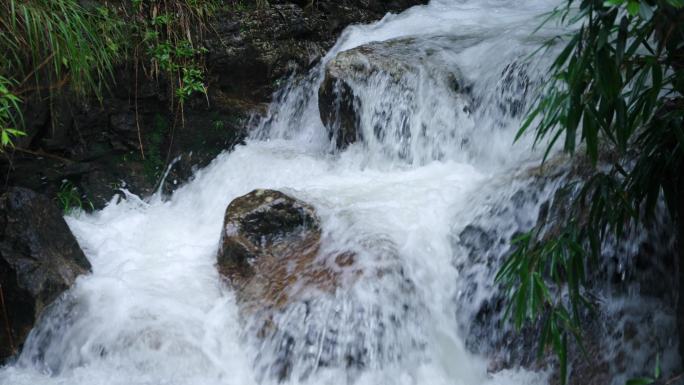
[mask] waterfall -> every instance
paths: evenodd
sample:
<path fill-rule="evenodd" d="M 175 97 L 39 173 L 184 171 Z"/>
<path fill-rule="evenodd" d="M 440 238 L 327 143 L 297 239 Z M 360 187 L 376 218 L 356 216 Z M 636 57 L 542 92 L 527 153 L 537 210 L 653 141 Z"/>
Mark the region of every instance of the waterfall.
<path fill-rule="evenodd" d="M 531 229 L 567 175 L 562 166 L 543 178 L 530 171 L 542 160 L 539 150 L 531 151 L 532 137 L 513 142 L 536 84 L 540 84 L 554 52 L 528 59 L 546 39 L 560 33 L 552 25 L 533 35 L 541 14 L 554 8 L 557 0 L 436 0 L 385 18 L 375 24 L 349 26 L 328 54 L 307 74 L 294 75 L 277 94 L 267 114 L 259 119 L 245 145 L 220 155 L 168 199 L 127 196 L 94 213 L 68 216 L 67 221 L 94 268 L 91 275 L 80 277 L 74 287 L 43 315 L 16 362 L 0 369 L 0 385 L 184 384 L 320 384 L 541 385 L 549 383 L 551 371 L 520 367 L 519 349 L 502 347 L 511 332 L 491 319 L 482 320 L 484 309 L 494 313 L 497 290 L 492 279 L 514 233 Z M 312 204 L 320 216 L 325 249 L 355 251 L 361 270 L 370 271 L 379 263 L 388 263 L 401 273 L 370 278 L 335 293 L 311 293 L 306 302 L 293 304 L 271 320 L 279 330 L 266 338 L 259 336 L 252 318 L 241 313 L 233 290 L 221 279 L 215 265 L 225 208 L 233 199 L 259 188 L 277 189 Z M 374 70 L 351 76 L 346 83 L 355 108 L 356 140 L 338 147 L 339 121 L 323 125 L 318 96 L 332 62 L 346 53 L 348 60 L 363 62 L 365 55 L 376 55 L 395 71 Z M 667 334 L 674 331 L 674 317 L 656 301 L 615 295 L 602 298 L 608 304 L 607 323 L 644 322 L 655 334 L 640 329 L 643 339 L 662 345 L 664 370 L 671 370 L 679 358 Z M 634 370 L 652 363 L 653 357 L 635 354 L 622 363 Z M 647 321 L 631 321 L 620 315 L 636 306 L 653 316 Z M 493 371 L 491 359 L 499 354 L 511 364 Z M 625 373 L 616 362 L 610 373 Z M 278 375 L 286 364 L 288 376 Z"/>

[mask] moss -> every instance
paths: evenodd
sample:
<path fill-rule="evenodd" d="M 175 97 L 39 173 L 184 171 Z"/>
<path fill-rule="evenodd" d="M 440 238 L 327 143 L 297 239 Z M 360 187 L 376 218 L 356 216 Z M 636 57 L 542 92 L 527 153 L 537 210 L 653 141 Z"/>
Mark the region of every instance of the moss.
<path fill-rule="evenodd" d="M 146 179 L 152 184 L 156 183 L 163 173 L 165 162 L 162 156 L 162 148 L 165 138 L 169 133 L 169 122 L 162 114 L 155 114 L 153 121 L 153 129 L 147 136 L 147 144 L 145 153 L 145 157 L 143 161 Z"/>

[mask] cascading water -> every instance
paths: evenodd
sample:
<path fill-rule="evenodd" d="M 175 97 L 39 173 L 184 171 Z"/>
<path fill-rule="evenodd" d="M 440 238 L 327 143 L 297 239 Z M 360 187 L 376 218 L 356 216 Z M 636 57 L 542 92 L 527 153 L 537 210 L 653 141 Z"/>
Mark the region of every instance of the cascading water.
<path fill-rule="evenodd" d="M 290 79 L 246 145 L 221 155 L 166 201 L 158 196 L 143 200 L 131 195 L 95 213 L 68 217 L 68 222 L 93 266 L 93 274 L 80 278 L 67 296 L 47 311 L 30 336 L 17 362 L 0 369 L 0 384 L 236 384 L 243 385 L 274 382 L 326 384 L 546 384 L 549 374 L 516 369 L 488 373 L 486 359 L 470 352 L 487 353 L 487 349 L 473 348 L 473 344 L 491 345 L 486 331 L 471 323 L 481 305 L 494 294 L 491 261 L 470 255 L 480 247 L 500 259 L 513 232 L 530 228 L 536 222 L 542 202 L 552 197 L 559 183 L 557 177 L 534 187 L 526 170 L 540 160 L 525 137 L 517 146 L 512 145 L 526 100 L 547 64 L 544 59 L 525 60 L 553 31 L 541 31 L 541 36 L 530 37 L 540 14 L 554 7 L 555 0 L 433 0 L 429 5 L 414 8 L 371 25 L 349 27 L 331 51 L 308 76 Z M 233 293 L 221 280 L 215 266 L 224 210 L 232 200 L 257 188 L 278 189 L 314 205 L 321 219 L 324 248 L 356 251 L 361 269 L 373 269 L 380 246 L 402 273 L 365 280 L 332 294 L 312 293 L 307 305 L 295 304 L 272 319 L 281 332 L 262 339 L 241 315 Z M 381 71 L 350 81 L 358 110 L 359 140 L 338 151 L 319 115 L 318 93 L 327 65 L 337 54 L 368 43 L 392 40 L 397 48 L 384 46 L 390 62 L 410 64 L 398 80 Z M 479 228 L 496 229 L 499 237 L 483 243 Z M 655 325 L 672 331 L 671 319 L 664 315 Z M 288 377 L 273 375 L 288 360 Z M 663 360 L 672 366 L 674 349 Z"/>

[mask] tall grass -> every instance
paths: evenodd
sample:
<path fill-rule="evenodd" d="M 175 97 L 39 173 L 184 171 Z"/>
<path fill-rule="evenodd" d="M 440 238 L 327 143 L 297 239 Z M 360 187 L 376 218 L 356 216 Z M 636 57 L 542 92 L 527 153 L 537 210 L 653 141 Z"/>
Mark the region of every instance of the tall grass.
<path fill-rule="evenodd" d="M 112 78 L 115 64 L 125 59 L 131 61 L 136 71 L 135 85 L 144 79 L 158 79 L 162 77 L 169 82 L 171 110 L 182 112 L 183 103 L 194 93 L 206 93 L 203 77 L 205 67 L 201 42 L 203 32 L 208 31 L 207 20 L 220 4 L 219 0 L 117 0 L 100 2 L 101 6 L 82 6 L 78 0 L 0 0 L 0 115 L 0 152 L 16 136 L 21 135 L 21 101 L 36 94 L 41 98 L 53 98 L 58 91 L 66 89 L 78 95 L 95 95 L 100 98 L 104 87 Z M 138 69 L 143 72 L 138 79 Z"/>
<path fill-rule="evenodd" d="M 5 147 L 13 145 L 13 138 L 26 134 L 19 128 L 22 125 L 20 109 L 21 99 L 10 91 L 15 82 L 11 79 L 0 76 L 0 153 Z"/>
<path fill-rule="evenodd" d="M 120 54 L 118 42 L 122 40 L 123 23 L 104 8 L 86 9 L 75 0 L 0 0 L 0 50 L 5 58 L 0 64 L 0 75 L 14 78 L 17 83 L 14 93 L 20 95 L 36 91 L 56 91 L 68 83 L 72 91 L 83 93 L 94 92 L 99 95 L 104 81 L 111 78 L 113 66 Z"/>
<path fill-rule="evenodd" d="M 0 0 L 0 52 L 3 56 L 0 62 L 0 152 L 13 144 L 12 138 L 23 135 L 21 110 L 22 100 L 31 95 L 37 94 L 44 98 L 49 98 L 68 85 L 70 90 L 79 94 L 90 94 L 100 95 L 104 82 L 112 78 L 114 62 L 120 57 L 120 50 L 117 42 L 122 40 L 122 23 L 104 8 L 86 9 L 75 0 Z"/>

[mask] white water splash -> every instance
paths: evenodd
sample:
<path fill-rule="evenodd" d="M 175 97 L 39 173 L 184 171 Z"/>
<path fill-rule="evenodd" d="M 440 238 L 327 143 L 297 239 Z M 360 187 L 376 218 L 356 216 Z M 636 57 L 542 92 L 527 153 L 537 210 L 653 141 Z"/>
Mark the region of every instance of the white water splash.
<path fill-rule="evenodd" d="M 18 362 L 0 370 L 0 383 L 10 385 L 190 384 L 195 385 L 226 384 L 246 385 L 276 381 L 262 371 L 275 358 L 241 322 L 231 290 L 224 286 L 214 266 L 224 211 L 230 201 L 256 188 L 276 188 L 312 203 L 318 210 L 326 237 L 333 243 L 351 242 L 366 234 L 392 241 L 405 274 L 416 286 L 409 305 L 419 310 L 406 327 L 389 334 L 390 346 L 400 349 L 401 360 L 371 360 L 368 366 L 354 371 L 341 367 L 319 368 L 307 376 L 291 376 L 288 383 L 325 384 L 362 384 L 499 385 L 546 384 L 546 374 L 506 370 L 490 376 L 484 359 L 468 353 L 458 332 L 459 310 L 454 308 L 460 285 L 450 236 L 487 210 L 492 198 L 481 193 L 492 191 L 509 200 L 511 175 L 535 161 L 537 155 L 529 152 L 529 141 L 514 147 L 512 141 L 520 121 L 494 108 L 506 67 L 538 47 L 539 42 L 529 37 L 539 14 L 550 9 L 556 1 L 469 0 L 461 1 L 434 0 L 429 6 L 416 7 L 398 15 L 390 15 L 374 25 L 349 27 L 322 63 L 328 62 L 336 53 L 370 42 L 409 36 L 430 40 L 425 36 L 478 37 L 466 47 L 451 46 L 448 38 L 440 44 L 444 59 L 459 69 L 482 106 L 464 121 L 452 121 L 448 103 L 439 103 L 442 84 L 423 90 L 425 98 L 402 98 L 389 90 L 379 95 L 370 87 L 366 92 L 395 104 L 410 103 L 406 110 L 422 123 L 438 122 L 458 134 L 458 141 L 445 142 L 439 139 L 440 129 L 434 129 L 425 143 L 412 143 L 414 161 L 403 162 L 367 143 L 359 143 L 331 156 L 329 139 L 319 117 L 316 96 L 323 68 L 302 82 L 288 84 L 254 139 L 230 153 L 223 154 L 166 202 L 156 198 L 146 201 L 130 197 L 93 214 L 68 217 L 68 222 L 92 264 L 93 274 L 80 278 L 63 303 L 49 312 L 32 334 Z M 390 312 L 402 306 L 378 286 L 357 287 L 352 300 Z M 533 221 L 538 206 L 520 214 Z M 457 148 L 466 137 L 470 143 L 468 152 Z M 411 347 L 410 340 L 421 341 L 420 346 Z M 360 325 L 372 333 L 374 325 Z M 441 145 L 435 157 L 434 145 Z"/>

